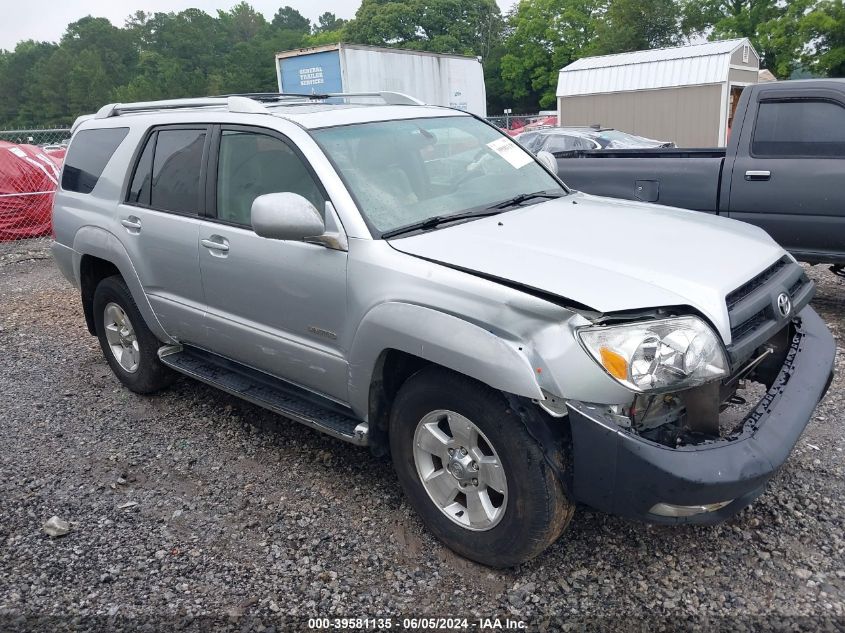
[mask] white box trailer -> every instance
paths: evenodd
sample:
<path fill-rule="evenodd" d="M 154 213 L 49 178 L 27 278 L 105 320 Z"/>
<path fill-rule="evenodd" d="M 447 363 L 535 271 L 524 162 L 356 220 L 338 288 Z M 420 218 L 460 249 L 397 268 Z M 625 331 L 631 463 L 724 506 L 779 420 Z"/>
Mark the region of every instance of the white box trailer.
<path fill-rule="evenodd" d="M 282 52 L 276 55 L 276 68 L 280 93 L 318 94 L 390 91 L 403 93 L 429 104 L 454 107 L 486 117 L 486 93 L 481 58 L 351 44 L 335 44 Z"/>

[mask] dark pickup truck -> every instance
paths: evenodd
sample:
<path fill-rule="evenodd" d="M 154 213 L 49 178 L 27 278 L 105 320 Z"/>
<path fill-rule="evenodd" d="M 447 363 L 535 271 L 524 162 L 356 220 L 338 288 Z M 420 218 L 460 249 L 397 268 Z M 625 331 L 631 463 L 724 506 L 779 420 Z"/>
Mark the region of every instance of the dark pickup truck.
<path fill-rule="evenodd" d="M 814 263 L 831 263 L 840 274 L 845 264 L 845 80 L 839 79 L 776 82 L 745 87 L 738 104 L 727 149 L 582 150 L 555 153 L 561 178 L 571 187 L 591 194 L 651 202 L 717 214 L 755 224 L 762 228 L 799 260 Z"/>

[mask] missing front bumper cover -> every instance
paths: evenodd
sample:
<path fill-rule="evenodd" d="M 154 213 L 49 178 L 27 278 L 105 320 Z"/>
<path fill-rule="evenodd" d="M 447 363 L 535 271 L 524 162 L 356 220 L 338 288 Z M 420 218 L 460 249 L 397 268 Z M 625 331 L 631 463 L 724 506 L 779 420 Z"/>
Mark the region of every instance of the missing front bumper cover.
<path fill-rule="evenodd" d="M 793 323 L 784 328 L 758 349 L 754 356 L 737 368 L 726 379 L 677 392 L 657 395 L 639 394 L 627 405 L 610 405 L 605 408 L 605 415 L 616 421 L 618 425 L 641 437 L 669 447 L 700 444 L 733 436 L 743 427 L 746 418 L 753 410 L 756 402 L 761 400 L 785 367 L 789 350 L 798 346 L 802 337 L 797 324 Z"/>
<path fill-rule="evenodd" d="M 650 522 L 673 523 L 681 522 L 714 523 L 736 513 L 761 493 L 772 474 L 785 461 L 829 383 L 835 352 L 834 342 L 823 322 L 811 308 L 801 311 L 801 321 L 780 370 L 763 397 L 744 418 L 741 427 L 732 436 L 672 448 L 623 429 L 596 404 L 568 402 L 573 462 L 571 488 L 576 499 L 597 509 Z M 684 516 L 670 516 L 652 513 L 651 508 L 660 503 L 679 506 L 709 506 L 734 499 L 716 510 Z"/>

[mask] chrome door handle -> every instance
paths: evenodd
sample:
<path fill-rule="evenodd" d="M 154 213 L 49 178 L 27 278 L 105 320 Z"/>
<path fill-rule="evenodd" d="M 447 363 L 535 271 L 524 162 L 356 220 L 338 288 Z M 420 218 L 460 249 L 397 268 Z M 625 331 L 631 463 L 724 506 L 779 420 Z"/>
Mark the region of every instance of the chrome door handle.
<path fill-rule="evenodd" d="M 745 181 L 766 181 L 770 180 L 771 176 L 771 172 L 768 170 L 750 170 L 745 172 Z"/>
<path fill-rule="evenodd" d="M 209 249 L 218 251 L 223 252 L 228 252 L 229 248 L 228 243 L 221 241 L 216 241 L 212 239 L 202 239 L 201 244 L 205 247 Z"/>
<path fill-rule="evenodd" d="M 121 220 L 121 224 L 126 228 L 131 230 L 140 231 L 141 227 L 141 223 L 140 219 L 134 216 L 128 216 L 130 217 Z"/>

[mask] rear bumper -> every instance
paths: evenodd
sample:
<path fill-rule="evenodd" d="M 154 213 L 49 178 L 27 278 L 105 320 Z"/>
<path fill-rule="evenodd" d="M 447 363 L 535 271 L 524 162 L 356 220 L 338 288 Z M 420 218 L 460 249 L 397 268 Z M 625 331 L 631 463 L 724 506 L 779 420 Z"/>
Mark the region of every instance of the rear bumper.
<path fill-rule="evenodd" d="M 76 277 L 75 270 L 75 257 L 77 254 L 73 249 L 58 242 L 53 241 L 51 245 L 51 249 L 54 261 L 57 267 L 65 278 L 78 288 L 79 286 L 79 281 Z"/>
<path fill-rule="evenodd" d="M 785 461 L 810 419 L 832 378 L 835 348 L 833 339 L 822 319 L 808 306 L 799 313 L 796 336 L 775 384 L 747 418 L 739 437 L 694 446 L 671 448 L 644 439 L 620 428 L 597 407 L 579 402 L 568 402 L 574 457 L 572 490 L 576 499 L 597 509 L 622 516 L 657 523 L 714 523 L 733 515 L 753 501 L 763 490 L 768 480 Z M 687 507 L 730 501 L 718 510 L 682 517 L 671 517 L 650 513 L 659 502 Z"/>

